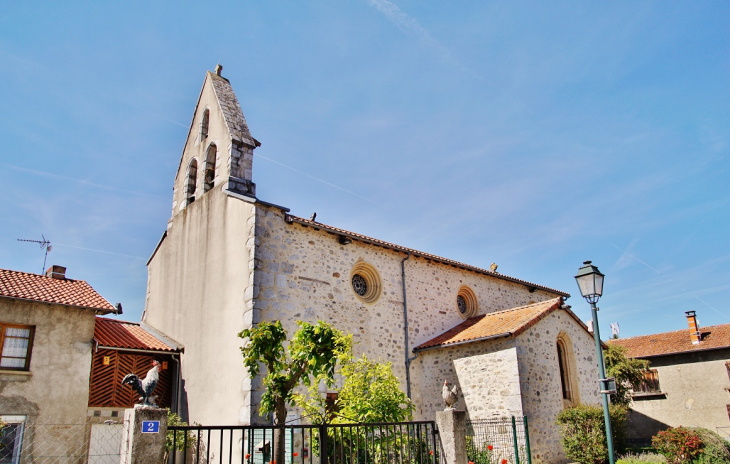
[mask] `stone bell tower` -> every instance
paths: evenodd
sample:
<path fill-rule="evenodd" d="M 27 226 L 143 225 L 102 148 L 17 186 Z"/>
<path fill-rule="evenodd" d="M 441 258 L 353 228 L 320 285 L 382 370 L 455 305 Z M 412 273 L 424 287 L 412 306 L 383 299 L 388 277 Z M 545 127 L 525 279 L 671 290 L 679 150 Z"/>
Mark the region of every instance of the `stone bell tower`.
<path fill-rule="evenodd" d="M 229 81 L 221 75 L 222 67 L 219 63 L 213 72 L 208 71 L 197 103 L 173 187 L 173 201 L 171 218 L 183 211 L 187 206 L 211 190 L 221 188 L 233 193 L 255 198 L 255 185 L 252 178 L 253 150 L 261 145 L 251 134 L 236 96 Z"/>

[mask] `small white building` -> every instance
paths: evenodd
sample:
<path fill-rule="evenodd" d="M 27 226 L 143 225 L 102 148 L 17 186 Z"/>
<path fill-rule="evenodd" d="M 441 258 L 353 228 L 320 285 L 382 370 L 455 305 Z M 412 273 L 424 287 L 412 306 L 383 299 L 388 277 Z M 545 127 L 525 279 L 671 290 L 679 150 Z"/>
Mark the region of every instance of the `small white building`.
<path fill-rule="evenodd" d="M 416 418 L 431 420 L 443 406 L 440 395 L 444 379 L 457 384 L 466 392 L 462 403 L 472 418 L 525 414 L 529 417 L 533 455 L 548 463 L 564 461 L 554 416 L 568 404 L 599 402 L 593 337 L 563 302 L 567 293 L 488 270 L 391 243 L 290 214 L 289 209 L 258 200 L 252 174 L 254 149 L 261 144 L 252 137 L 232 87 L 218 70 L 206 74 L 174 182 L 171 216 L 166 230 L 148 262 L 148 290 L 143 322 L 185 346 L 181 359 L 181 391 L 189 420 L 205 424 L 265 423 L 258 413 L 262 392 L 260 379 L 250 379 L 241 363 L 239 331 L 263 321 L 280 320 L 290 335 L 296 331 L 296 321 L 325 321 L 354 336 L 356 353 L 393 363 L 394 371 L 416 406 Z"/>

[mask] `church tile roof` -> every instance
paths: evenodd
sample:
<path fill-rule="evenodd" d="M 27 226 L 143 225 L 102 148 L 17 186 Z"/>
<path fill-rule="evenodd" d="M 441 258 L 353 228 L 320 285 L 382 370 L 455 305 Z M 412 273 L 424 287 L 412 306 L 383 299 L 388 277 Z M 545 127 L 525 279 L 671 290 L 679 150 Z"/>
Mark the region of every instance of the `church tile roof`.
<path fill-rule="evenodd" d="M 98 293 L 85 281 L 53 277 L 10 270 L 0 269 L 0 297 L 26 300 L 99 310 L 108 313 L 116 311 L 114 306 Z"/>
<path fill-rule="evenodd" d="M 628 351 L 627 356 L 634 358 L 641 358 L 716 349 L 730 348 L 730 323 L 700 328 L 701 340 L 699 344 L 692 344 L 689 329 L 685 329 L 676 331 L 632 337 L 630 338 L 610 340 L 609 343 L 625 347 Z"/>
<path fill-rule="evenodd" d="M 500 279 L 527 286 L 532 289 L 540 289 L 567 298 L 571 295 L 568 293 L 509 276 L 493 271 L 466 264 L 453 260 L 391 243 L 385 241 L 342 229 L 292 215 L 286 215 L 286 223 L 297 223 L 304 226 L 313 228 L 317 230 L 321 229 L 333 234 L 338 235 L 345 236 L 355 240 L 393 250 L 411 254 L 415 257 L 419 257 L 455 267 L 487 275 Z"/>
<path fill-rule="evenodd" d="M 128 322 L 98 317 L 96 319 L 94 334 L 94 339 L 100 347 L 109 348 L 113 348 L 158 351 L 173 352 L 178 350 L 174 347 L 169 345 L 146 330 L 137 323 Z"/>
<path fill-rule="evenodd" d="M 522 333 L 554 311 L 562 307 L 585 328 L 582 323 L 567 307 L 563 307 L 563 299 L 559 297 L 545 301 L 524 306 L 481 315 L 469 318 L 453 328 L 434 338 L 414 348 L 414 352 L 430 348 L 445 347 L 470 342 L 506 337 L 515 337 Z"/>

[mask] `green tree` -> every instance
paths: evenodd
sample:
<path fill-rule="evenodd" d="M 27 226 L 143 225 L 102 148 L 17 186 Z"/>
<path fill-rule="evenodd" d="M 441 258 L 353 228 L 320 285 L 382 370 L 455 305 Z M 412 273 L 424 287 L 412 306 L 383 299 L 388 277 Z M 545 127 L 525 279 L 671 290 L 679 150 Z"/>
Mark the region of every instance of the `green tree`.
<path fill-rule="evenodd" d="M 274 413 L 274 425 L 284 425 L 287 413 L 286 404 L 292 402 L 295 388 L 301 383 L 307 386 L 317 383 L 323 382 L 329 386 L 333 385 L 336 365 L 342 360 L 351 359 L 352 338 L 322 321 L 318 321 L 316 325 L 304 322 L 296 321 L 299 328 L 286 349 L 284 343 L 287 339 L 287 335 L 279 320 L 275 322 L 263 322 L 252 328 L 241 331 L 238 336 L 248 341 L 241 348 L 244 364 L 251 378 L 258 376 L 262 364 L 267 368 L 267 375 L 262 379 L 265 390 L 261 401 L 260 414 Z M 274 461 L 284 464 L 284 438 L 283 429 L 274 429 Z"/>
<path fill-rule="evenodd" d="M 341 373 L 343 380 L 343 385 L 339 392 L 335 403 L 336 415 L 327 410 L 326 399 L 319 394 L 315 384 L 310 387 L 308 396 L 297 394 L 296 403 L 303 408 L 313 423 L 338 423 L 399 422 L 411 419 L 414 407 L 407 395 L 400 390 L 400 382 L 393 373 L 391 363 L 379 363 L 364 356 L 356 360 L 351 359 L 342 361 Z"/>
<path fill-rule="evenodd" d="M 626 357 L 627 349 L 624 347 L 616 344 L 610 343 L 604 353 L 607 376 L 615 378 L 617 393 L 611 395 L 611 403 L 628 407 L 631 402 L 631 396 L 630 392 L 631 388 L 638 386 L 645 377 L 644 373 L 648 369 L 649 361 L 630 358 Z"/>

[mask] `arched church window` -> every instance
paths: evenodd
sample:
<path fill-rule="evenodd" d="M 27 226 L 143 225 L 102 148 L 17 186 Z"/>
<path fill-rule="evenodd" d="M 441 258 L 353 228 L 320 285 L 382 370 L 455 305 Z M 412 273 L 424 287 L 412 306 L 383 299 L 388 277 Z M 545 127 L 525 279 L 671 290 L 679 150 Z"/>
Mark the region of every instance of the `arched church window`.
<path fill-rule="evenodd" d="M 186 199 L 187 205 L 195 201 L 195 196 L 197 185 L 197 160 L 193 159 L 189 164 L 188 169 L 185 192 L 186 192 Z"/>
<path fill-rule="evenodd" d="M 579 400 L 578 396 L 577 379 L 575 375 L 576 370 L 574 357 L 572 349 L 572 344 L 566 334 L 561 333 L 556 343 L 561 389 L 564 407 L 570 407 L 578 404 Z"/>
<path fill-rule="evenodd" d="M 351 285 L 354 293 L 360 300 L 366 303 L 373 303 L 377 301 L 381 293 L 382 285 L 380 277 L 376 269 L 371 265 L 360 260 L 353 268 L 351 275 Z"/>
<path fill-rule="evenodd" d="M 209 109 L 205 109 L 201 118 L 200 125 L 200 140 L 202 140 L 208 136 L 209 124 L 209 120 L 210 114 Z"/>
<path fill-rule="evenodd" d="M 206 155 L 205 165 L 204 186 L 204 193 L 210 190 L 214 187 L 215 173 L 215 169 L 217 153 L 217 148 L 215 144 L 211 144 L 208 148 Z"/>
<path fill-rule="evenodd" d="M 478 311 L 478 304 L 476 295 L 472 289 L 465 285 L 459 289 L 456 298 L 456 306 L 461 317 L 466 319 L 467 318 L 476 315 Z"/>

